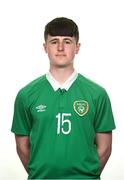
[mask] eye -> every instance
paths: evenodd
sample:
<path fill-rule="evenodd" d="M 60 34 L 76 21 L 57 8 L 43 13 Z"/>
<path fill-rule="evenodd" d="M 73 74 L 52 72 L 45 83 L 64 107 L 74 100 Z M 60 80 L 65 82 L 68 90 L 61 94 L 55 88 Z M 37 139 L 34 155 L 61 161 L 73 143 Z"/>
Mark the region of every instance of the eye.
<path fill-rule="evenodd" d="M 52 41 L 51 44 L 57 44 L 57 41 Z"/>
<path fill-rule="evenodd" d="M 65 40 L 66 45 L 67 44 L 71 44 L 72 43 L 68 40 Z"/>

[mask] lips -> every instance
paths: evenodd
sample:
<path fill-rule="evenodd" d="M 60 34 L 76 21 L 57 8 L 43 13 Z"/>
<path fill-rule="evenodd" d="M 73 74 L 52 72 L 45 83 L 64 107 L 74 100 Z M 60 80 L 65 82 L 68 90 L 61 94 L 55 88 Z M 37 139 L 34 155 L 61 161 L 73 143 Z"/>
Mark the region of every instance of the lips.
<path fill-rule="evenodd" d="M 67 56 L 64 54 L 58 54 L 55 56 Z"/>

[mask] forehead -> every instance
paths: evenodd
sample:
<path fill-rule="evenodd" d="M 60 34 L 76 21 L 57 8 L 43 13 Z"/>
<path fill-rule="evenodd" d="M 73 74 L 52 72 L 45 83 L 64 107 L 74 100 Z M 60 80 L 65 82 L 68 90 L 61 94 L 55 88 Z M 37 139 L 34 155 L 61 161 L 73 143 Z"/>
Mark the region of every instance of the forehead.
<path fill-rule="evenodd" d="M 68 40 L 75 41 L 75 37 L 65 36 L 54 36 L 48 35 L 47 39 L 48 41 L 55 40 L 60 40 L 60 41 L 64 40 Z"/>

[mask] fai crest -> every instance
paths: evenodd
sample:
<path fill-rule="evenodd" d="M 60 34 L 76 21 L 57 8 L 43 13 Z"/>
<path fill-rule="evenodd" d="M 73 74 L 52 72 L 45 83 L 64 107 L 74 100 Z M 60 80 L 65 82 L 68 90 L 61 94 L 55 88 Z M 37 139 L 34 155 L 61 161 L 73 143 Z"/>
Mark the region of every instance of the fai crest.
<path fill-rule="evenodd" d="M 74 104 L 74 109 L 76 113 L 80 116 L 84 116 L 88 111 L 88 102 L 84 100 L 78 100 L 80 101 L 75 101 Z"/>

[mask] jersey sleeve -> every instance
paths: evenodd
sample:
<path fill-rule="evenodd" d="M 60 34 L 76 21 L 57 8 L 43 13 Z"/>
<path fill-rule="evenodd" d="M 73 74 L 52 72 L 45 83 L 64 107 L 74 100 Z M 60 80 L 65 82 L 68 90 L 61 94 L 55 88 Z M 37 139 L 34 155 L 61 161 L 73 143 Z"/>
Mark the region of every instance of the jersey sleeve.
<path fill-rule="evenodd" d="M 98 132 L 108 132 L 113 130 L 114 128 L 115 130 L 115 125 L 112 109 L 110 100 L 108 95 L 106 91 L 104 89 L 100 94 L 95 105 L 96 105 L 95 123 L 95 131 Z"/>
<path fill-rule="evenodd" d="M 11 130 L 14 133 L 20 135 L 24 135 L 28 136 L 30 134 L 31 124 L 31 120 L 29 111 L 27 106 L 26 99 L 26 98 L 22 92 L 21 90 L 17 95 L 14 106 L 14 112 L 12 125 Z"/>

